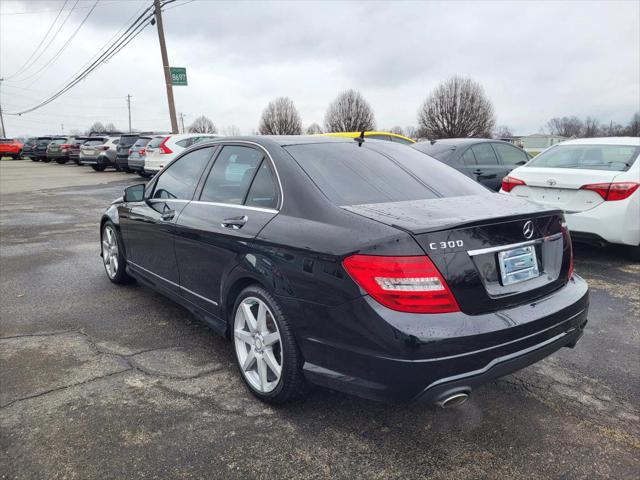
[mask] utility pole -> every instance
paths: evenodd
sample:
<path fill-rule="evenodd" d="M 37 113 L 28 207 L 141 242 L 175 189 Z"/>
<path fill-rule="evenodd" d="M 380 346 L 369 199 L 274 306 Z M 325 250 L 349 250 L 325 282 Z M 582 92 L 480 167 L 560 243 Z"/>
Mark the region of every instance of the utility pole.
<path fill-rule="evenodd" d="M 1 90 L 0 92 L 0 124 L 2 128 L 2 137 L 6 138 L 6 132 L 4 124 L 3 116 L 2 111 L 1 98 Z M 2 79 L 4 78 L 0 78 L 0 88 L 4 79 Z"/>
<path fill-rule="evenodd" d="M 172 133 L 178 133 L 178 128 L 172 86 L 170 70 L 164 34 L 161 11 L 160 0 L 154 0 L 155 10 L 155 17 L 157 24 L 157 28 L 163 65 L 167 95 L 171 125 Z"/>
<path fill-rule="evenodd" d="M 64 133 L 64 125 L 65 124 L 61 123 L 61 132 Z"/>
<path fill-rule="evenodd" d="M 182 113 L 179 113 L 180 120 L 182 133 L 184 134 L 185 133 L 184 118 L 185 115 L 181 112 Z"/>
<path fill-rule="evenodd" d="M 131 96 L 129 93 L 127 96 L 128 114 L 128 118 L 129 132 L 130 134 L 132 130 L 131 123 Z"/>

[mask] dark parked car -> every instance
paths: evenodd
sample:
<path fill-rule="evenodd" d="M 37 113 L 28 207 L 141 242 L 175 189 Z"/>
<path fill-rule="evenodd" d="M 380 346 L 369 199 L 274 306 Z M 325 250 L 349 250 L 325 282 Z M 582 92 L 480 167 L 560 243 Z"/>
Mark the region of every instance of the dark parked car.
<path fill-rule="evenodd" d="M 68 157 L 70 161 L 72 161 L 78 165 L 80 165 L 80 151 L 81 145 L 92 137 L 81 136 L 76 137 L 70 137 L 70 147 L 68 153 Z"/>
<path fill-rule="evenodd" d="M 47 147 L 46 154 L 48 161 L 55 160 L 57 163 L 62 164 L 69 162 L 69 152 L 71 145 L 71 137 L 56 137 L 51 141 Z"/>
<path fill-rule="evenodd" d="M 263 401 L 281 403 L 302 394 L 309 382 L 373 399 L 396 402 L 418 401 L 449 406 L 462 402 L 477 385 L 534 363 L 560 348 L 575 346 L 587 321 L 588 289 L 586 282 L 573 273 L 572 248 L 562 212 L 489 191 L 453 169 L 409 147 L 397 143 L 312 136 L 268 137 L 229 138 L 200 143 L 183 152 L 148 183 L 131 186 L 106 211 L 101 221 L 101 253 L 107 275 L 116 284 L 135 279 L 169 296 L 232 340 L 241 376 L 252 393 Z"/>
<path fill-rule="evenodd" d="M 128 163 L 129 151 L 143 133 L 131 133 L 129 134 L 122 134 L 117 145 L 116 152 L 117 153 L 115 166 L 116 170 L 131 173 L 133 170 L 130 169 Z"/>
<path fill-rule="evenodd" d="M 419 142 L 412 145 L 412 147 L 456 169 L 490 189 L 496 191 L 500 190 L 502 178 L 507 176 L 509 172 L 518 166 L 525 164 L 530 158 L 525 151 L 507 142 L 489 139 L 465 138 L 449 139 Z"/>
<path fill-rule="evenodd" d="M 37 141 L 33 150 L 33 157 L 30 158 L 35 161 L 39 161 L 41 160 L 46 163 L 50 162 L 50 160 L 47 156 L 47 150 L 49 143 L 55 138 L 51 136 L 42 136 L 37 138 Z"/>
<path fill-rule="evenodd" d="M 150 176 L 144 173 L 145 154 L 147 145 L 151 142 L 154 136 L 140 136 L 132 146 L 129 151 L 128 162 L 129 169 L 137 173 L 142 176 Z"/>
<path fill-rule="evenodd" d="M 20 157 L 24 159 L 25 158 L 29 158 L 33 161 L 38 161 L 35 156 L 35 152 L 34 151 L 38 140 L 37 137 L 31 137 L 26 140 L 23 146 Z"/>

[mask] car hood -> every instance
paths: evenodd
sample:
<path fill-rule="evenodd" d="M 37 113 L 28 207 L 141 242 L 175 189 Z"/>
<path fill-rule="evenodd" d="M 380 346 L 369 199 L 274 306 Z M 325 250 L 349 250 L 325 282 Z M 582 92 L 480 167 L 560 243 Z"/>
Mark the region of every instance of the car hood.
<path fill-rule="evenodd" d="M 560 211 L 556 209 L 535 204 L 529 201 L 497 193 L 487 194 L 397 202 L 343 206 L 344 209 L 379 222 L 416 234 L 431 232 L 462 226 L 471 226 L 478 223 L 485 223 L 489 220 L 498 220 L 505 217 L 512 219 L 534 216 Z"/>

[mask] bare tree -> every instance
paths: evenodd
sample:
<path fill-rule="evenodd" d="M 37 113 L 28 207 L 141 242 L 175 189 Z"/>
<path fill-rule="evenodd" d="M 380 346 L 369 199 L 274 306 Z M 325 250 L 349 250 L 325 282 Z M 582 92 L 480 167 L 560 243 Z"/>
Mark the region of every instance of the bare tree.
<path fill-rule="evenodd" d="M 495 121 L 493 106 L 486 96 L 481 85 L 469 78 L 455 76 L 442 83 L 434 89 L 418 111 L 418 122 L 422 133 L 429 138 L 485 137 L 490 137 Z"/>
<path fill-rule="evenodd" d="M 318 134 L 322 134 L 323 132 L 322 128 L 318 123 L 314 122 L 308 126 L 306 130 L 306 134 L 311 135 Z"/>
<path fill-rule="evenodd" d="M 580 137 L 584 128 L 583 122 L 577 116 L 565 117 L 555 117 L 547 122 L 547 128 L 550 134 L 566 137 Z"/>
<path fill-rule="evenodd" d="M 511 129 L 507 126 L 504 125 L 497 127 L 496 130 L 494 134 L 494 138 L 508 138 L 513 137 L 513 133 Z"/>
<path fill-rule="evenodd" d="M 601 132 L 600 122 L 595 118 L 588 116 L 585 120 L 583 124 L 583 128 L 581 134 L 582 137 L 591 138 L 600 136 Z"/>
<path fill-rule="evenodd" d="M 359 92 L 352 89 L 341 93 L 337 97 L 329 106 L 325 116 L 325 127 L 327 132 L 349 132 L 375 130 L 375 119 L 373 111 L 369 104 Z"/>
<path fill-rule="evenodd" d="M 613 121 L 609 121 L 611 122 L 607 125 L 603 126 L 601 132 L 603 136 L 615 137 L 616 136 L 623 136 L 627 133 L 626 131 L 627 129 L 620 124 Z"/>
<path fill-rule="evenodd" d="M 300 116 L 292 100 L 287 97 L 280 97 L 269 103 L 262 113 L 261 119 L 258 129 L 260 134 L 265 135 L 300 135 L 302 132 L 302 124 Z"/>
<path fill-rule="evenodd" d="M 104 130 L 105 128 L 105 132 L 117 132 L 118 130 L 116 126 L 112 123 L 110 122 L 106 124 L 105 123 Z"/>
<path fill-rule="evenodd" d="M 395 126 L 387 130 L 391 133 L 392 133 L 396 134 L 405 136 L 404 129 L 400 126 Z"/>
<path fill-rule="evenodd" d="M 213 122 L 210 119 L 203 115 L 201 115 L 194 120 L 192 124 L 188 128 L 188 133 L 209 133 L 213 134 L 217 133 L 217 129 Z"/>
<path fill-rule="evenodd" d="M 101 122 L 97 121 L 92 124 L 87 132 L 88 134 L 95 133 L 102 133 L 106 131 L 104 126 Z"/>
<path fill-rule="evenodd" d="M 640 137 L 640 112 L 636 112 L 632 118 L 627 128 L 625 133 L 627 136 Z"/>
<path fill-rule="evenodd" d="M 404 130 L 405 132 L 405 136 L 406 136 L 413 139 L 417 139 L 420 137 L 419 132 L 417 128 L 413 126 L 406 126 Z"/>
<path fill-rule="evenodd" d="M 241 135 L 240 128 L 235 125 L 230 125 L 222 129 L 222 134 L 226 136 L 237 136 Z"/>

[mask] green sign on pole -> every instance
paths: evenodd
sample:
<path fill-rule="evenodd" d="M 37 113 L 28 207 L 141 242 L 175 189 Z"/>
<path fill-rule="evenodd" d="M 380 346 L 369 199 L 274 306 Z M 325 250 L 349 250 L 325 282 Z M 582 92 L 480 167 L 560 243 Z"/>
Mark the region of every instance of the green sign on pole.
<path fill-rule="evenodd" d="M 180 67 L 170 67 L 171 78 L 173 86 L 187 86 L 187 79 L 186 68 Z"/>

